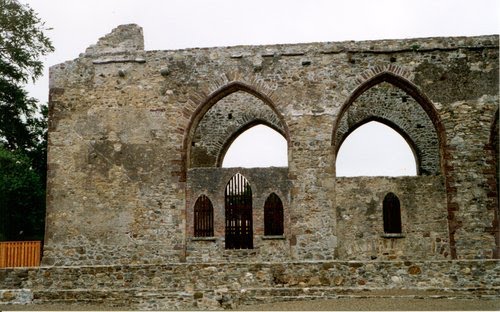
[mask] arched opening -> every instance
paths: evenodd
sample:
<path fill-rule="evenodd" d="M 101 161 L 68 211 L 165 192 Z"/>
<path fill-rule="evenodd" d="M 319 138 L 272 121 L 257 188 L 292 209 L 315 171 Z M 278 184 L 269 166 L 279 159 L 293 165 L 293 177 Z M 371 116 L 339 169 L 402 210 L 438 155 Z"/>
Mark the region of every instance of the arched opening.
<path fill-rule="evenodd" d="M 440 175 L 443 171 L 444 165 L 441 161 L 446 158 L 445 140 L 445 131 L 435 108 L 428 98 L 423 95 L 416 86 L 406 79 L 391 72 L 382 72 L 365 81 L 356 88 L 342 107 L 333 127 L 332 142 L 333 149 L 336 155 L 344 139 L 359 125 L 372 120 L 382 120 L 403 135 L 409 135 L 405 139 L 410 142 L 418 162 L 418 175 Z"/>
<path fill-rule="evenodd" d="M 225 193 L 225 249 L 253 249 L 253 232 L 252 209 L 252 192 L 250 184 L 244 176 L 238 173 L 237 172 L 229 181 L 226 186 Z"/>
<path fill-rule="evenodd" d="M 383 201 L 383 212 L 384 234 L 401 234 L 402 232 L 401 220 L 400 203 L 399 199 L 394 193 L 390 192 L 385 197 Z"/>
<path fill-rule="evenodd" d="M 213 206 L 209 198 L 205 195 L 200 195 L 195 203 L 194 212 L 194 237 L 210 237 L 214 236 L 214 225 L 213 210 Z"/>
<path fill-rule="evenodd" d="M 265 202 L 264 209 L 264 235 L 268 236 L 279 235 L 283 235 L 284 231 L 284 220 L 283 205 L 281 199 L 275 193 L 271 193 L 268 197 Z"/>
<path fill-rule="evenodd" d="M 213 167 L 220 166 L 221 151 L 229 140 L 235 137 L 235 133 L 250 125 L 255 125 L 256 121 L 260 121 L 267 125 L 271 125 L 277 130 L 289 141 L 289 132 L 282 116 L 265 90 L 240 82 L 234 81 L 220 88 L 209 95 L 198 107 L 193 113 L 185 132 L 182 151 L 182 164 L 181 181 L 185 179 L 188 168 L 203 167 Z M 213 129 L 215 124 L 217 129 Z"/>
<path fill-rule="evenodd" d="M 287 150 L 287 144 L 286 140 L 280 133 L 268 126 L 260 124 L 251 127 L 245 131 L 236 135 L 235 139 L 231 141 L 222 157 L 222 167 L 226 168 L 233 167 L 243 167 L 247 168 L 262 167 L 285 167 L 288 165 Z"/>
<path fill-rule="evenodd" d="M 417 163 L 412 147 L 408 144 L 407 140 L 392 128 L 382 123 L 375 121 L 371 121 L 360 126 L 351 132 L 342 143 L 338 152 L 336 162 L 336 173 L 338 177 L 343 176 L 347 177 L 354 176 L 413 176 L 417 175 Z"/>

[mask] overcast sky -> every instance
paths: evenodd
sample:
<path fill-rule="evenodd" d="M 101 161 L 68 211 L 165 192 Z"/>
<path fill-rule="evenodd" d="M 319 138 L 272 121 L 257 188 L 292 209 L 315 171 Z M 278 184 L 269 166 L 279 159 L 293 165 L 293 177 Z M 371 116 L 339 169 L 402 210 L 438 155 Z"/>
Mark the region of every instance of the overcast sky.
<path fill-rule="evenodd" d="M 45 75 L 29 88 L 30 94 L 43 102 L 48 101 L 48 67 L 75 58 L 89 46 L 120 24 L 135 23 L 143 27 L 146 50 L 156 50 L 219 46 L 354 40 L 393 39 L 439 36 L 464 36 L 494 34 L 499 34 L 500 5 L 498 0 L 348 0 L 341 1 L 309 0 L 163 0 L 20 0 L 32 7 L 51 30 L 47 32 L 57 50 L 46 58 Z"/>

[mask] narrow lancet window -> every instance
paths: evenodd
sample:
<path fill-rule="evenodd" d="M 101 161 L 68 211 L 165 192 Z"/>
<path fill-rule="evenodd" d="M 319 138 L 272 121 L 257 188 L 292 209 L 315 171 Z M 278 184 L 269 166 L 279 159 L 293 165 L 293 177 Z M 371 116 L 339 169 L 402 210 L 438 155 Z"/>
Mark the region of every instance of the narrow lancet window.
<path fill-rule="evenodd" d="M 210 237 L 214 236 L 213 215 L 213 206 L 209 198 L 205 195 L 201 195 L 197 200 L 195 204 L 194 211 L 194 237 Z"/>
<path fill-rule="evenodd" d="M 402 233 L 401 219 L 400 206 L 400 202 L 398 197 L 394 193 L 390 192 L 385 197 L 383 201 L 383 210 L 384 232 L 387 234 L 398 234 Z"/>
<path fill-rule="evenodd" d="M 284 231 L 284 227 L 283 222 L 284 219 L 283 214 L 283 205 L 281 200 L 275 193 L 271 193 L 266 200 L 264 207 L 264 233 L 266 236 L 279 235 L 283 235 Z"/>

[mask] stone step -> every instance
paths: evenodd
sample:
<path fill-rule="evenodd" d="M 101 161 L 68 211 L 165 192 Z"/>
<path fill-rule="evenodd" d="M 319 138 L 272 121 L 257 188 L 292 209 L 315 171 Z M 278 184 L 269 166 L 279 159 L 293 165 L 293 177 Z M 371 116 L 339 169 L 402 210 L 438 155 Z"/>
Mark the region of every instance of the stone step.
<path fill-rule="evenodd" d="M 410 289 L 355 288 L 333 287 L 313 287 L 309 288 L 293 287 L 275 287 L 273 288 L 262 288 L 230 289 L 226 288 L 183 291 L 161 288 L 86 289 L 70 289 L 36 290 L 25 289 L 9 290 L 0 290 L 0 305 L 9 304 L 66 304 L 70 305 L 87 304 L 98 305 L 102 304 L 109 307 L 123 307 L 143 310 L 156 309 L 190 309 L 195 308 L 206 309 L 235 308 L 240 305 L 245 305 L 300 300 L 340 299 L 387 298 L 429 299 L 437 298 L 460 299 L 500 299 L 500 287 L 486 288 L 432 288 Z"/>
<path fill-rule="evenodd" d="M 0 289 L 0 305 L 5 304 L 23 304 L 30 303 L 33 299 L 33 294 L 31 290 L 29 289 Z"/>

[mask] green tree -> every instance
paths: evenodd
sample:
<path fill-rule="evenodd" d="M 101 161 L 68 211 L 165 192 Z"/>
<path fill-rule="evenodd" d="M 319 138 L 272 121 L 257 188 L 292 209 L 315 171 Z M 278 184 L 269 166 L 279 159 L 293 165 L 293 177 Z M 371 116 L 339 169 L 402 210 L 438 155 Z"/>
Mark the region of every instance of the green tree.
<path fill-rule="evenodd" d="M 33 170 L 31 160 L 22 153 L 10 151 L 0 146 L 0 211 L 2 218 L 0 225 L 0 240 L 20 240 L 43 239 L 44 222 L 45 212 L 45 193 L 44 184 L 40 181 L 40 177 L 35 170 Z"/>
<path fill-rule="evenodd" d="M 44 230 L 47 126 L 47 105 L 39 105 L 36 99 L 29 97 L 24 87 L 30 81 L 34 81 L 42 74 L 43 64 L 40 58 L 54 50 L 50 40 L 45 36 L 44 31 L 48 30 L 38 16 L 29 6 L 21 4 L 16 0 L 0 0 L 0 240 L 42 239 Z"/>
<path fill-rule="evenodd" d="M 43 22 L 29 6 L 20 4 L 17 0 L 0 0 L 0 137 L 4 146 L 10 150 L 19 149 L 28 149 L 37 144 L 38 137 L 30 128 L 38 108 L 37 101 L 29 96 L 23 86 L 31 80 L 33 81 L 42 74 L 43 64 L 40 58 L 54 50 L 50 40 L 44 33 L 46 29 Z"/>

